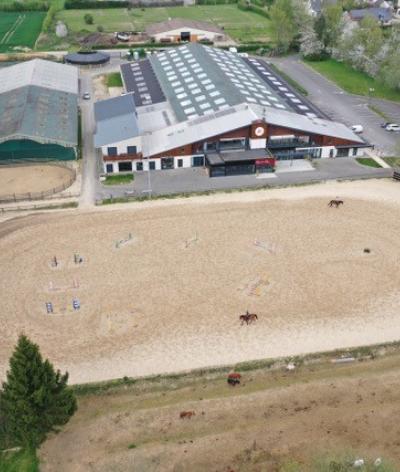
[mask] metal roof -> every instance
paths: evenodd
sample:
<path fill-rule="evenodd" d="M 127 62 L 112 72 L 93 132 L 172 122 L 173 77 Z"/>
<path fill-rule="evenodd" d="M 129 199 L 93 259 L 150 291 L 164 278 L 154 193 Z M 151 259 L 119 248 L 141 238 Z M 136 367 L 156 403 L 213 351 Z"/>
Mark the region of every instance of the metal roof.
<path fill-rule="evenodd" d="M 52 90 L 74 94 L 78 95 L 78 70 L 76 67 L 40 59 L 33 59 L 33 60 L 12 65 L 4 68 L 0 68 L 0 94 L 29 85 L 32 85 Z"/>
<path fill-rule="evenodd" d="M 241 104 L 215 113 L 158 130 L 143 136 L 144 146 L 149 156 L 157 154 L 192 143 L 203 140 L 233 130 L 249 126 L 256 120 L 264 120 L 269 124 L 298 130 L 314 134 L 331 136 L 363 144 L 363 140 L 343 124 L 317 118 L 312 118 L 292 112 L 268 107 L 262 107 L 257 105 Z"/>
<path fill-rule="evenodd" d="M 352 20 L 359 21 L 366 17 L 372 17 L 379 21 L 387 22 L 392 19 L 392 10 L 389 8 L 366 8 L 364 9 L 358 9 L 350 10 L 349 14 Z"/>
<path fill-rule="evenodd" d="M 296 92 L 283 80 L 262 60 L 253 58 L 247 59 L 241 57 L 235 53 L 194 43 L 163 51 L 150 57 L 150 61 L 156 77 L 144 77 L 144 83 L 149 84 L 155 81 L 160 84 L 166 99 L 171 105 L 179 122 L 192 119 L 243 103 L 256 104 L 273 107 L 279 110 L 291 110 L 312 117 L 323 117 L 322 113 Z M 140 63 L 130 66 L 138 68 Z"/>
<path fill-rule="evenodd" d="M 224 31 L 213 23 L 187 19 L 181 18 L 177 18 L 169 20 L 160 22 L 152 24 L 146 27 L 146 33 L 149 35 L 164 33 L 178 29 L 191 28 L 204 31 L 217 33 L 223 35 Z"/>
<path fill-rule="evenodd" d="M 96 132 L 94 138 L 95 147 L 98 147 L 123 141 L 138 136 L 139 132 L 135 106 L 133 94 L 128 94 L 94 103 L 94 109 L 96 124 Z"/>
<path fill-rule="evenodd" d="M 106 63 L 110 61 L 110 54 L 104 52 L 94 51 L 89 51 L 85 52 L 81 51 L 80 52 L 70 53 L 65 55 L 64 58 L 65 62 L 78 65 L 95 65 L 102 64 Z"/>

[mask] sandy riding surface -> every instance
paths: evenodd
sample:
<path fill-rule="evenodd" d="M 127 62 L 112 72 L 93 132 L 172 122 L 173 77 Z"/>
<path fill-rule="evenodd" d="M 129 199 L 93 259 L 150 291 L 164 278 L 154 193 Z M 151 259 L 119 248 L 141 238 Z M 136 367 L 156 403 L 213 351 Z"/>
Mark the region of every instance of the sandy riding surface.
<path fill-rule="evenodd" d="M 0 227 L 0 334 L 0 378 L 4 376 L 8 358 L 18 334 L 23 331 L 39 343 L 43 353 L 63 369 L 68 369 L 73 382 L 91 381 L 116 377 L 144 375 L 281 355 L 286 355 L 390 340 L 400 338 L 400 281 L 399 260 L 400 238 L 400 184 L 386 181 L 381 182 L 341 184 L 243 194 L 243 201 L 218 203 L 218 199 L 196 199 L 193 203 L 132 207 L 125 210 L 42 214 L 5 222 Z M 258 314 L 259 320 L 251 326 L 241 326 L 238 317 L 247 309 Z M 327 208 L 327 199 L 339 195 L 345 199 L 345 205 L 339 209 Z M 80 311 L 73 312 L 71 301 L 77 297 L 82 305 Z M 46 315 L 45 302 L 53 302 L 54 315 Z M 81 264 L 74 264 L 74 252 L 84 258 Z M 57 256 L 58 266 L 52 268 L 52 257 Z"/>
<path fill-rule="evenodd" d="M 24 194 L 32 192 L 44 192 L 52 189 L 57 188 L 70 181 L 71 175 L 71 171 L 61 166 L 49 165 L 27 165 L 29 166 L 0 167 L 0 196 L 16 194 Z"/>

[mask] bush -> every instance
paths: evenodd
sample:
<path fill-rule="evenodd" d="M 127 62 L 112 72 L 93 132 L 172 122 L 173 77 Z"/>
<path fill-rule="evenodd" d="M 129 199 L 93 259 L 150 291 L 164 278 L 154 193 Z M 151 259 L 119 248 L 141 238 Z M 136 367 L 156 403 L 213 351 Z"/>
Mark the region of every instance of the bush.
<path fill-rule="evenodd" d="M 20 1 L 15 1 L 11 3 L 0 3 L 0 11 L 11 12 L 34 11 L 49 11 L 49 5 L 47 2 L 33 1 L 22 2 Z"/>
<path fill-rule="evenodd" d="M 97 31 L 100 32 L 104 32 L 104 27 L 100 25 L 97 26 Z"/>
<path fill-rule="evenodd" d="M 84 15 L 84 20 L 87 25 L 89 25 L 93 24 L 94 20 L 93 21 L 93 17 L 92 15 L 87 13 L 87 14 Z"/>
<path fill-rule="evenodd" d="M 269 14 L 267 10 L 261 7 L 240 1 L 237 6 L 240 10 L 245 11 L 250 11 L 261 16 L 268 18 L 270 18 Z"/>
<path fill-rule="evenodd" d="M 66 0 L 64 6 L 65 9 L 94 9 L 117 8 L 127 8 L 130 4 L 128 1 L 116 0 L 115 1 L 111 0 L 106 0 L 102 1 L 98 0 Z"/>

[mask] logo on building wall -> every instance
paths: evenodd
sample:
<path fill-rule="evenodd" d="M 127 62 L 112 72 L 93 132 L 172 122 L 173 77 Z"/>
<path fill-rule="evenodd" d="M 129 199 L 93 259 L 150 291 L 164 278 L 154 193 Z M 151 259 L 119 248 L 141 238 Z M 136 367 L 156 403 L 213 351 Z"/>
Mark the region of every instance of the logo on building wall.
<path fill-rule="evenodd" d="M 255 129 L 255 135 L 258 137 L 260 137 L 264 135 L 264 128 L 260 126 Z"/>

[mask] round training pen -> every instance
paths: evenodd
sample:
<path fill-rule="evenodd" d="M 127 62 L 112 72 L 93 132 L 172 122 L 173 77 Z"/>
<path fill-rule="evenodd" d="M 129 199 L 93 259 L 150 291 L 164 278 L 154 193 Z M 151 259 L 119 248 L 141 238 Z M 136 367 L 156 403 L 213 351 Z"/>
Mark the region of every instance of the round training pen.
<path fill-rule="evenodd" d="M 99 66 L 109 63 L 110 59 L 110 55 L 104 52 L 96 51 L 89 51 L 85 52 L 81 50 L 80 52 L 70 53 L 64 56 L 64 62 L 70 64 L 81 66 L 86 66 L 90 67 Z"/>

